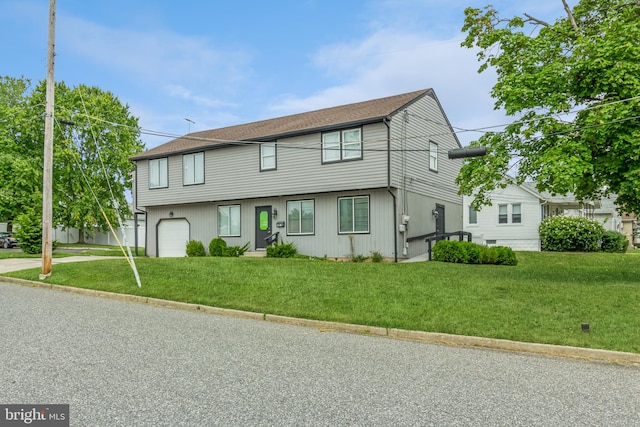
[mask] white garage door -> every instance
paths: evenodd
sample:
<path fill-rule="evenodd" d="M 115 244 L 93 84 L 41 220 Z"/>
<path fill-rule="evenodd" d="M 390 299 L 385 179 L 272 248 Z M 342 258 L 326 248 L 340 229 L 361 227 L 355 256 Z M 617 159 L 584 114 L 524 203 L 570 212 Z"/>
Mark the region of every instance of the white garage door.
<path fill-rule="evenodd" d="M 186 245 L 189 239 L 189 223 L 184 219 L 167 219 L 161 221 L 158 226 L 158 257 L 186 257 Z"/>

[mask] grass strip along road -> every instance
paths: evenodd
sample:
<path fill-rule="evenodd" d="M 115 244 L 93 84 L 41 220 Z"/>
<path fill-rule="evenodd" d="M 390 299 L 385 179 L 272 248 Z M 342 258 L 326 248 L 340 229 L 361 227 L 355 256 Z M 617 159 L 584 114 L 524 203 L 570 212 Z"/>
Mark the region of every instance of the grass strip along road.
<path fill-rule="evenodd" d="M 47 283 L 271 314 L 382 327 L 444 333 L 640 353 L 640 255 L 634 254 L 518 252 L 518 266 L 466 265 L 435 262 L 411 263 L 344 263 L 313 259 L 197 258 L 138 258 L 136 262 L 143 285 L 139 290 L 125 259 L 57 265 Z M 6 276 L 38 281 L 39 269 L 12 272 Z M 581 323 L 590 323 L 590 332 L 582 332 Z"/>

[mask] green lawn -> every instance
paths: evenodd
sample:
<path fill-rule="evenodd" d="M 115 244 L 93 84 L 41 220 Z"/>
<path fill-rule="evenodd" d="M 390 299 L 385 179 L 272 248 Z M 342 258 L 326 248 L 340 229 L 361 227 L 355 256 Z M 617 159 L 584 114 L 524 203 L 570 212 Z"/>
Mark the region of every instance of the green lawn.
<path fill-rule="evenodd" d="M 139 290 L 126 260 L 105 260 L 93 262 L 55 265 L 48 282 L 58 284 L 236 309 L 306 318 L 376 326 L 605 349 L 640 353 L 640 257 L 636 254 L 518 252 L 519 266 L 461 265 L 435 262 L 415 263 L 345 263 L 319 260 L 287 259 L 225 258 L 136 259 L 142 283 Z M 6 274 L 14 277 L 37 281 L 39 269 Z M 581 323 L 590 323 L 591 333 L 581 332 Z"/>

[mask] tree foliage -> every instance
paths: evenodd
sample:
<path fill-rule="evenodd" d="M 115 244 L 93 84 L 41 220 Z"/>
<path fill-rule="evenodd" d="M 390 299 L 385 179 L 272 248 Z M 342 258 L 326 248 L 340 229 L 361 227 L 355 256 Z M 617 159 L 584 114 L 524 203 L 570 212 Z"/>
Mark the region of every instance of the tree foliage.
<path fill-rule="evenodd" d="M 513 175 L 519 184 L 527 180 L 535 181 L 539 190 L 559 194 L 573 193 L 579 199 L 595 199 L 607 194 L 617 194 L 617 204 L 629 212 L 640 213 L 640 42 L 640 0 L 582 0 L 572 9 L 563 1 L 567 15 L 550 24 L 527 14 L 506 20 L 490 5 L 482 9 L 466 8 L 463 30 L 467 35 L 461 46 L 479 49 L 480 72 L 492 67 L 497 72 L 497 81 L 492 91 L 496 109 L 501 108 L 515 120 L 502 131 L 487 133 L 471 145 L 487 146 L 488 156 L 467 160 L 457 179 L 461 194 L 475 195 L 474 207 L 489 203 L 488 194 L 496 188 L 505 186 L 504 175 Z"/>
<path fill-rule="evenodd" d="M 105 217 L 114 225 L 118 223 L 116 212 L 123 216 L 131 213 L 125 195 L 131 189 L 130 175 L 135 167 L 128 159 L 143 150 L 137 118 L 132 116 L 127 105 L 123 105 L 115 95 L 97 88 L 82 85 L 72 88 L 59 81 L 55 88 L 53 180 L 53 225 L 68 228 L 78 228 L 81 232 L 98 227 L 105 231 L 108 227 Z M 0 177 L 2 184 L 0 191 L 0 221 L 10 221 L 26 210 L 41 211 L 42 195 L 42 171 L 44 144 L 45 82 L 32 89 L 27 79 L 0 78 L 0 116 L 7 118 L 0 122 Z"/>

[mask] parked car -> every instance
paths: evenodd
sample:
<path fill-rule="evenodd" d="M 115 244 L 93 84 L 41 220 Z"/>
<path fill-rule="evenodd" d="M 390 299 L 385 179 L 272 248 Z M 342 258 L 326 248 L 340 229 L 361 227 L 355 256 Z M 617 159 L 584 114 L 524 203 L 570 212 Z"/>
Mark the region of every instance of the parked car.
<path fill-rule="evenodd" d="M 11 233 L 7 232 L 0 232 L 0 247 L 2 247 L 5 249 L 13 248 L 18 246 L 18 241 Z"/>

